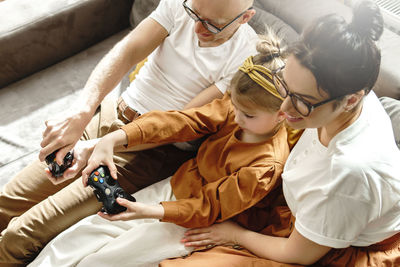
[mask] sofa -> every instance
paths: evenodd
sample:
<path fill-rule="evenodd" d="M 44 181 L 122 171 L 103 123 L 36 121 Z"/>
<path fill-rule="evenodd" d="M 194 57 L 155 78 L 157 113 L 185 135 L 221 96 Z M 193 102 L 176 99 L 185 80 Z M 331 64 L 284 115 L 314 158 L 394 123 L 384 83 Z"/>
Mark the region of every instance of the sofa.
<path fill-rule="evenodd" d="M 44 120 L 63 112 L 76 98 L 93 68 L 105 53 L 154 9 L 160 0 L 5 0 L 0 3 L 0 67 L 0 106 L 2 113 L 0 121 L 0 188 L 20 169 L 37 156 L 41 139 L 41 133 L 44 129 Z M 328 13 L 337 12 L 347 18 L 351 18 L 351 9 L 339 0 L 255 0 L 254 7 L 257 15 L 248 23 L 261 35 L 269 26 L 288 44 L 295 41 L 307 24 L 317 17 Z M 400 149 L 400 68 L 395 67 L 400 60 L 400 36 L 386 29 L 379 43 L 382 51 L 382 64 L 378 81 L 374 89 L 392 120 L 396 141 Z M 125 78 L 120 88 L 125 88 L 129 80 Z M 112 92 L 118 96 L 118 88 Z"/>

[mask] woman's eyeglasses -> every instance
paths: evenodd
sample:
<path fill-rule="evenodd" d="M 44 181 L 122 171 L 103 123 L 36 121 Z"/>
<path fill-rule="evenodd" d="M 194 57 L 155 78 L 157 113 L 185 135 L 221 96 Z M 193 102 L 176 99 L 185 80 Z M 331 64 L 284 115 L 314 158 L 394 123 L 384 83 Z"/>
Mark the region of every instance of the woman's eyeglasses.
<path fill-rule="evenodd" d="M 299 113 L 303 116 L 306 117 L 317 107 L 342 97 L 344 96 L 340 96 L 329 98 L 325 100 L 315 104 L 312 104 L 298 95 L 293 93 L 289 92 L 288 87 L 284 80 L 280 77 L 277 74 L 283 70 L 285 66 L 284 64 L 283 66 L 273 71 L 272 70 L 272 75 L 273 81 L 278 93 L 279 93 L 281 97 L 285 98 L 288 96 L 290 97 L 292 105 L 296 110 Z"/>

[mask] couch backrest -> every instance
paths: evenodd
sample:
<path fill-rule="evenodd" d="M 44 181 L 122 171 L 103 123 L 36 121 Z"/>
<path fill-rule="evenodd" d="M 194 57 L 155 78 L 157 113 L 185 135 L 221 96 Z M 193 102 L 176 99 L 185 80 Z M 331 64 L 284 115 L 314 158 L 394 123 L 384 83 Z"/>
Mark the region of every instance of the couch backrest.
<path fill-rule="evenodd" d="M 264 33 L 267 25 L 273 29 L 288 43 L 295 41 L 301 31 L 316 18 L 331 13 L 337 13 L 350 20 L 352 16 L 351 8 L 336 0 L 255 0 L 254 5 L 257 12 L 255 17 L 248 23 L 255 29 L 257 33 Z M 376 86 L 374 90 L 378 96 L 388 96 L 393 98 L 400 99 L 400 68 L 397 67 L 400 61 L 400 36 L 386 29 L 378 45 L 382 48 L 382 61 L 380 74 Z M 135 26 L 153 10 L 158 4 L 160 0 L 135 0 L 131 15 L 131 25 Z"/>

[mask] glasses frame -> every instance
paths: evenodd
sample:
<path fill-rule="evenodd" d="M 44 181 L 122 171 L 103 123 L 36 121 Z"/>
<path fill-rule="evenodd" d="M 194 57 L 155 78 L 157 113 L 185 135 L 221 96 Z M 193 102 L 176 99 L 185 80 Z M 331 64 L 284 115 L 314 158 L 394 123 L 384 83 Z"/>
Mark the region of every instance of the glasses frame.
<path fill-rule="evenodd" d="M 281 97 L 285 98 L 288 96 L 290 97 L 292 105 L 298 113 L 305 117 L 309 116 L 312 111 L 316 108 L 327 103 L 340 98 L 344 96 L 342 96 L 332 97 L 317 103 L 313 104 L 296 94 L 289 91 L 287 85 L 283 79 L 277 75 L 280 72 L 285 68 L 285 64 L 277 69 L 272 71 L 271 72 L 274 85 Z M 307 108 L 308 112 L 304 114 L 305 113 L 301 112 L 297 106 L 297 101 L 299 101 L 303 103 Z M 281 87 L 278 86 L 276 81 L 277 81 L 283 86 L 281 86 L 284 90 L 285 94 L 282 94 L 281 90 L 277 89 Z"/>
<path fill-rule="evenodd" d="M 205 28 L 210 32 L 214 34 L 217 34 L 221 32 L 230 25 L 238 19 L 245 13 L 249 10 L 253 9 L 253 7 L 249 7 L 249 8 L 242 12 L 231 21 L 227 24 L 221 28 L 218 27 L 214 25 L 210 22 L 206 20 L 201 19 L 191 8 L 186 5 L 186 2 L 189 0 L 184 0 L 183 4 L 182 2 L 184 8 L 187 13 L 195 22 L 200 21 L 204 27 Z"/>

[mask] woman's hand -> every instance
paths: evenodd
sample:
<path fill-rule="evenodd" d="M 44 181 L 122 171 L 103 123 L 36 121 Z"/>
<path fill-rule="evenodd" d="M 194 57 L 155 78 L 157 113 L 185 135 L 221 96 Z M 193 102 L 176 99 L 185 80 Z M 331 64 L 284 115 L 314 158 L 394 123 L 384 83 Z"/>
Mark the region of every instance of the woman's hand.
<path fill-rule="evenodd" d="M 197 247 L 211 245 L 230 245 L 237 244 L 237 235 L 246 230 L 235 223 L 230 221 L 226 221 L 221 223 L 215 224 L 209 227 L 191 229 L 185 232 L 185 237 L 180 241 L 188 247 Z"/>
<path fill-rule="evenodd" d="M 47 167 L 45 171 L 48 178 L 53 184 L 58 184 L 63 182 L 69 179 L 76 177 L 81 169 L 86 165 L 89 158 L 95 146 L 99 139 L 94 140 L 80 141 L 76 144 L 72 153 L 74 157 L 71 167 L 67 168 L 64 172 L 62 177 L 57 178 L 53 177 L 49 169 Z"/>
<path fill-rule="evenodd" d="M 155 205 L 151 205 L 138 202 L 133 202 L 123 198 L 117 198 L 117 203 L 127 208 L 127 210 L 121 213 L 117 214 L 107 214 L 102 212 L 98 212 L 98 215 L 108 220 L 112 221 L 121 220 L 125 221 L 129 220 L 149 218 L 162 219 L 164 215 L 164 209 L 161 204 Z"/>

